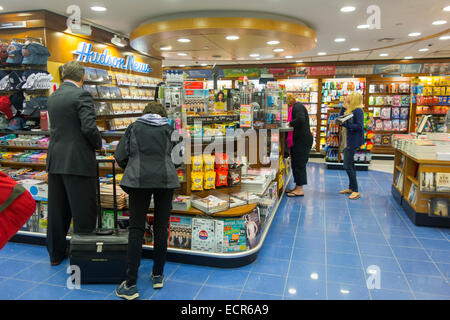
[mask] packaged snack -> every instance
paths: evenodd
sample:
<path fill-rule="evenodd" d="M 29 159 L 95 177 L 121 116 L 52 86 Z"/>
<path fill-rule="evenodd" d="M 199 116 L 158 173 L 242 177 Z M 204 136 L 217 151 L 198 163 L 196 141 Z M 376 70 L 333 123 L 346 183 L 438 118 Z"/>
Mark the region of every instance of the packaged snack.
<path fill-rule="evenodd" d="M 382 136 L 379 134 L 374 134 L 374 144 L 377 145 L 381 145 L 382 143 Z"/>
<path fill-rule="evenodd" d="M 233 169 L 229 170 L 228 175 L 228 186 L 232 186 L 239 185 L 241 181 L 240 168 L 236 169 Z"/>
<path fill-rule="evenodd" d="M 376 119 L 376 129 L 374 130 L 381 131 L 383 130 L 383 120 L 378 119 L 377 121 Z"/>
<path fill-rule="evenodd" d="M 388 105 L 392 105 L 394 101 L 393 96 L 386 96 L 385 99 L 385 104 Z"/>
<path fill-rule="evenodd" d="M 409 113 L 409 108 L 401 108 L 400 111 L 400 119 L 408 119 Z"/>
<path fill-rule="evenodd" d="M 204 169 L 205 172 L 212 171 L 214 171 L 215 156 L 213 155 L 203 155 L 203 159 Z"/>
<path fill-rule="evenodd" d="M 393 101 L 392 105 L 395 106 L 401 106 L 401 96 L 397 95 L 393 96 Z"/>
<path fill-rule="evenodd" d="M 203 172 L 192 172 L 191 177 L 191 190 L 194 191 L 202 191 L 203 189 Z"/>
<path fill-rule="evenodd" d="M 216 182 L 216 187 L 225 186 L 229 185 L 228 184 L 227 180 L 228 174 L 228 170 L 225 170 L 221 169 L 216 171 L 216 179 L 215 184 Z"/>
<path fill-rule="evenodd" d="M 203 170 L 203 159 L 202 155 L 197 155 L 199 156 L 194 156 L 190 159 L 192 159 L 192 171 L 195 172 L 202 172 Z"/>
<path fill-rule="evenodd" d="M 206 171 L 204 174 L 204 189 L 206 190 L 215 189 L 215 181 L 216 175 L 215 171 Z"/>
<path fill-rule="evenodd" d="M 374 107 L 373 110 L 373 117 L 380 117 L 381 113 L 381 108 L 378 107 Z"/>
<path fill-rule="evenodd" d="M 228 155 L 225 153 L 216 153 L 215 156 L 215 169 L 218 170 L 228 170 Z"/>
<path fill-rule="evenodd" d="M 377 96 L 376 99 L 376 105 L 384 105 L 384 97 L 382 96 Z"/>

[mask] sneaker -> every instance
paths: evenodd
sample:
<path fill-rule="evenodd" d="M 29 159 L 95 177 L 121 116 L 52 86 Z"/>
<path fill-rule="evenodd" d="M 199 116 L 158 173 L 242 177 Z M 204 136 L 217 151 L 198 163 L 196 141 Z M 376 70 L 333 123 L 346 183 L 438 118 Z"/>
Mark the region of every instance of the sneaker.
<path fill-rule="evenodd" d="M 116 288 L 115 292 L 118 297 L 123 298 L 127 300 L 133 300 L 138 298 L 139 296 L 139 294 L 137 290 L 137 286 L 135 285 L 132 286 L 128 288 L 126 285 L 126 281 L 123 281 L 120 286 Z"/>
<path fill-rule="evenodd" d="M 152 272 L 151 277 L 153 284 L 153 288 L 155 289 L 159 289 L 163 287 L 164 281 L 164 276 L 162 275 L 158 276 L 154 276 Z"/>

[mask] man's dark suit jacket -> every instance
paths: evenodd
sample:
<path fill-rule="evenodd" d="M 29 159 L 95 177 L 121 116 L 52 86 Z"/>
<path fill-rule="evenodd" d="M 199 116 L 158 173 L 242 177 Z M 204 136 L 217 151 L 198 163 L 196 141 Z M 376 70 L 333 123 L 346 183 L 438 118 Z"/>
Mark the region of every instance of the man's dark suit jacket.
<path fill-rule="evenodd" d="M 69 82 L 65 82 L 48 98 L 48 110 L 50 122 L 50 139 L 47 160 L 47 171 L 52 174 L 62 174 L 97 177 L 95 150 L 101 149 L 102 143 L 101 135 L 96 125 L 96 116 L 93 104 L 93 99 L 90 93 Z"/>

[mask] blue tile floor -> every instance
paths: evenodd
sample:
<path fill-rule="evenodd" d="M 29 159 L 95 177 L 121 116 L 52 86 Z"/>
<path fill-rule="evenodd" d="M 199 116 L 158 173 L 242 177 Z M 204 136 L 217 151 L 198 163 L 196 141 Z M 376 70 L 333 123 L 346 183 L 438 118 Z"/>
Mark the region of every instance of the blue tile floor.
<path fill-rule="evenodd" d="M 450 229 L 419 227 L 412 224 L 399 205 L 395 203 L 390 194 L 392 175 L 378 171 L 358 172 L 358 179 L 363 198 L 352 202 L 337 192 L 347 187 L 347 177 L 344 171 L 326 170 L 322 164 L 310 163 L 308 167 L 308 184 L 305 188 L 305 198 L 283 198 L 266 240 L 255 262 L 242 268 L 224 269 L 167 262 L 165 270 L 166 280 L 163 290 L 153 290 L 149 277 L 152 266 L 152 260 L 143 260 L 139 273 L 138 286 L 142 299 L 199 299 L 249 300 L 288 299 L 413 299 L 450 300 Z M 117 299 L 114 293 L 115 285 L 82 285 L 81 290 L 69 290 L 66 286 L 68 261 L 57 267 L 50 267 L 45 247 L 13 243 L 8 243 L 0 253 L 0 299 L 53 299 L 74 300 Z M 375 265 L 380 269 L 380 289 L 368 289 L 367 280 L 371 275 L 366 268 Z"/>

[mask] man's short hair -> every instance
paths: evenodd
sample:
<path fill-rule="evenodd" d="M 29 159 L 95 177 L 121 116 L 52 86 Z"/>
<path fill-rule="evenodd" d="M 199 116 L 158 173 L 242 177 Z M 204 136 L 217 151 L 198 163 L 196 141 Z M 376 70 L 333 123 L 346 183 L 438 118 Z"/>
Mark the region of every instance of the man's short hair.
<path fill-rule="evenodd" d="M 84 68 L 80 62 L 76 61 L 70 61 L 66 63 L 65 63 L 62 68 L 62 79 L 65 80 L 70 80 L 74 81 L 79 82 L 82 80 L 83 76 L 85 73 Z"/>

